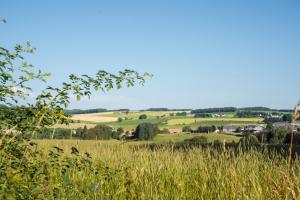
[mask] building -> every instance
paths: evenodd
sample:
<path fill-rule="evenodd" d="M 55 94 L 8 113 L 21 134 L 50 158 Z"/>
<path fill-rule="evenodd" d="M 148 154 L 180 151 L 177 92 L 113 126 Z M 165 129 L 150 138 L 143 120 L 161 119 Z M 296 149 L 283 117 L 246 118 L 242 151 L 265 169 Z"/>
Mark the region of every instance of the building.
<path fill-rule="evenodd" d="M 245 126 L 244 129 L 245 131 L 249 131 L 253 133 L 258 133 L 264 130 L 265 126 L 259 125 L 261 126 Z"/>
<path fill-rule="evenodd" d="M 232 133 L 236 131 L 237 127 L 233 126 L 224 126 L 223 128 L 223 132 L 225 132 Z"/>
<path fill-rule="evenodd" d="M 274 123 L 273 126 L 279 128 L 277 127 L 292 128 L 292 124 L 288 122 L 276 122 L 278 123 Z M 296 129 L 300 129 L 300 121 L 298 121 L 294 124 Z"/>

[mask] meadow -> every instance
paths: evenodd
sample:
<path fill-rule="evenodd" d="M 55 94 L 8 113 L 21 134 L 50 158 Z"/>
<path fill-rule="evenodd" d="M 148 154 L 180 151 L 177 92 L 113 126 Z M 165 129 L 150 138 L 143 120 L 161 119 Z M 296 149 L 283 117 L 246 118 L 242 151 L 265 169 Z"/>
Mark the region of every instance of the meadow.
<path fill-rule="evenodd" d="M 81 170 L 75 170 L 75 166 L 69 165 L 69 172 L 61 175 L 54 169 L 50 169 L 51 176 L 56 182 L 49 178 L 48 184 L 41 186 L 47 190 L 39 197 L 46 197 L 48 189 L 55 187 L 54 183 L 58 184 L 57 196 L 61 199 L 172 199 L 285 199 L 300 199 L 300 162 L 297 158 L 290 167 L 286 158 L 275 155 L 271 156 L 253 151 L 236 155 L 232 153 L 230 149 L 224 150 L 220 153 L 212 149 L 193 148 L 188 150 L 175 150 L 167 145 L 163 148 L 151 150 L 144 148 L 131 148 L 140 143 L 113 141 L 85 141 L 63 140 L 39 140 L 37 149 L 42 152 L 47 152 L 55 147 L 61 148 L 66 154 L 71 156 L 71 147 L 76 147 L 81 153 L 90 152 L 92 159 L 90 167 L 99 169 L 96 174 Z M 45 155 L 44 162 L 50 162 Z M 77 154 L 76 159 L 80 159 Z"/>

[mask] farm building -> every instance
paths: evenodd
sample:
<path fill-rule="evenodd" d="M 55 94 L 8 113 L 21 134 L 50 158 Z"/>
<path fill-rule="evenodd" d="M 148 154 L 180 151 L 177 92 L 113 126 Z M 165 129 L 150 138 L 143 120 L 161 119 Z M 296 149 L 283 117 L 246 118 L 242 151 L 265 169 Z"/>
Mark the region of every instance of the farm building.
<path fill-rule="evenodd" d="M 236 131 L 237 127 L 233 126 L 224 126 L 223 128 L 223 132 L 226 132 L 231 133 Z"/>
<path fill-rule="evenodd" d="M 279 127 L 292 128 L 292 124 L 287 122 L 279 122 L 272 124 L 276 127 Z M 297 121 L 295 124 L 295 128 L 298 129 L 300 128 L 300 121 Z"/>
<path fill-rule="evenodd" d="M 245 130 L 255 133 L 257 133 L 263 131 L 265 127 L 263 126 L 245 126 L 244 129 Z"/>

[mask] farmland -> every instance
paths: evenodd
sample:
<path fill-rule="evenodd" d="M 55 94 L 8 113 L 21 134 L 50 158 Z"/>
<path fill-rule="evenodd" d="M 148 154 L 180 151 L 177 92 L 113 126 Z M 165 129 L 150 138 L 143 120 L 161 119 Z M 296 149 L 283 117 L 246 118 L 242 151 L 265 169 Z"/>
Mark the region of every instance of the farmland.
<path fill-rule="evenodd" d="M 191 116 L 184 116 L 186 117 L 176 116 L 176 112 L 154 112 L 150 111 L 144 112 L 137 111 L 128 113 L 120 112 L 97 113 L 91 114 L 86 114 L 74 115 L 72 118 L 75 122 L 79 120 L 82 126 L 87 125 L 90 127 L 97 124 L 102 124 L 110 126 L 114 128 L 122 127 L 126 130 L 130 131 L 135 128 L 139 124 L 145 122 L 156 124 L 161 128 L 174 129 L 174 128 L 179 129 L 187 125 L 193 128 L 197 128 L 199 126 L 213 126 L 211 125 L 220 126 L 227 126 L 229 125 L 236 126 L 257 125 L 262 123 L 263 119 L 258 117 L 254 118 L 240 118 L 234 117 L 235 113 L 226 113 L 224 117 L 199 118 L 195 118 Z M 144 115 L 142 114 L 147 114 L 147 119 L 142 120 L 138 119 L 140 115 Z M 118 117 L 124 119 L 120 122 L 117 121 Z M 78 126 L 78 122 L 76 126 Z"/>

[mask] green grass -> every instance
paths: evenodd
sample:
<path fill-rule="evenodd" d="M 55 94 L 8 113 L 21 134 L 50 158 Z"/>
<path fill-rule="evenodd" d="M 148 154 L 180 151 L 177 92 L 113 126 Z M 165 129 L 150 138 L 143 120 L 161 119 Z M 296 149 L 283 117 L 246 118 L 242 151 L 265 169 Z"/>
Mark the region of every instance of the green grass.
<path fill-rule="evenodd" d="M 162 112 L 157 111 L 159 112 L 150 111 L 146 111 L 144 112 L 129 112 L 128 114 L 121 112 L 116 112 L 109 114 L 105 114 L 102 116 L 113 117 L 117 117 L 126 118 L 124 117 L 131 119 L 138 119 L 139 116 L 143 114 L 145 114 L 149 117 L 155 117 L 160 116 L 160 117 L 164 116 L 166 117 L 170 115 L 170 113 L 177 113 L 175 112 L 166 112 L 160 111 Z"/>
<path fill-rule="evenodd" d="M 158 118 L 152 117 L 147 118 L 149 119 L 141 120 L 137 119 L 133 120 L 124 120 L 121 122 L 117 122 L 101 123 L 99 124 L 104 124 L 112 127 L 115 128 L 121 127 L 125 129 L 123 130 L 127 130 L 129 131 L 136 128 L 140 123 L 149 123 L 158 124 L 158 125 L 167 120 L 163 118 L 156 119 Z"/>
<path fill-rule="evenodd" d="M 233 142 L 231 141 L 238 142 L 240 139 L 241 138 L 233 135 L 221 134 L 212 133 L 210 134 L 187 134 L 181 133 L 183 134 L 161 134 L 157 135 L 154 139 L 154 141 L 159 142 L 182 142 L 186 139 L 190 139 L 196 136 L 202 136 L 207 138 L 208 142 L 212 142 L 216 140 L 219 140 L 223 142 L 224 140 L 227 142 Z"/>
<path fill-rule="evenodd" d="M 210 149 L 193 148 L 188 150 L 174 150 L 170 147 L 151 150 L 144 148 L 130 148 L 135 143 L 128 143 L 113 141 L 104 142 L 100 141 L 80 141 L 44 140 L 39 142 L 38 149 L 46 155 L 40 158 L 40 162 L 46 164 L 50 162 L 46 152 L 54 146 L 61 147 L 68 155 L 72 146 L 78 148 L 80 152 L 90 152 L 93 161 L 89 167 L 98 172 L 92 174 L 89 169 L 79 170 L 72 164 L 63 175 L 59 172 L 62 161 L 57 161 L 55 167 L 48 168 L 49 175 L 46 182 L 40 181 L 38 185 L 34 184 L 35 193 L 40 191 L 39 199 L 54 199 L 55 194 L 61 199 L 173 199 L 177 200 L 186 199 L 249 199 L 253 200 L 260 199 L 300 199 L 300 162 L 297 158 L 290 168 L 286 159 L 279 156 L 268 157 L 268 155 L 252 151 L 235 155 L 229 150 L 220 152 Z M 15 175 L 14 181 L 22 185 L 28 182 L 21 183 L 22 177 Z M 75 156 L 75 160 L 80 158 Z"/>
<path fill-rule="evenodd" d="M 167 125 L 171 126 L 178 125 L 187 125 L 194 124 L 213 125 L 223 125 L 228 124 L 232 125 L 237 124 L 243 124 L 247 125 L 252 124 L 258 124 L 262 122 L 263 118 L 241 118 L 227 117 L 224 117 L 220 118 L 181 118 L 168 120 L 168 121 Z"/>

